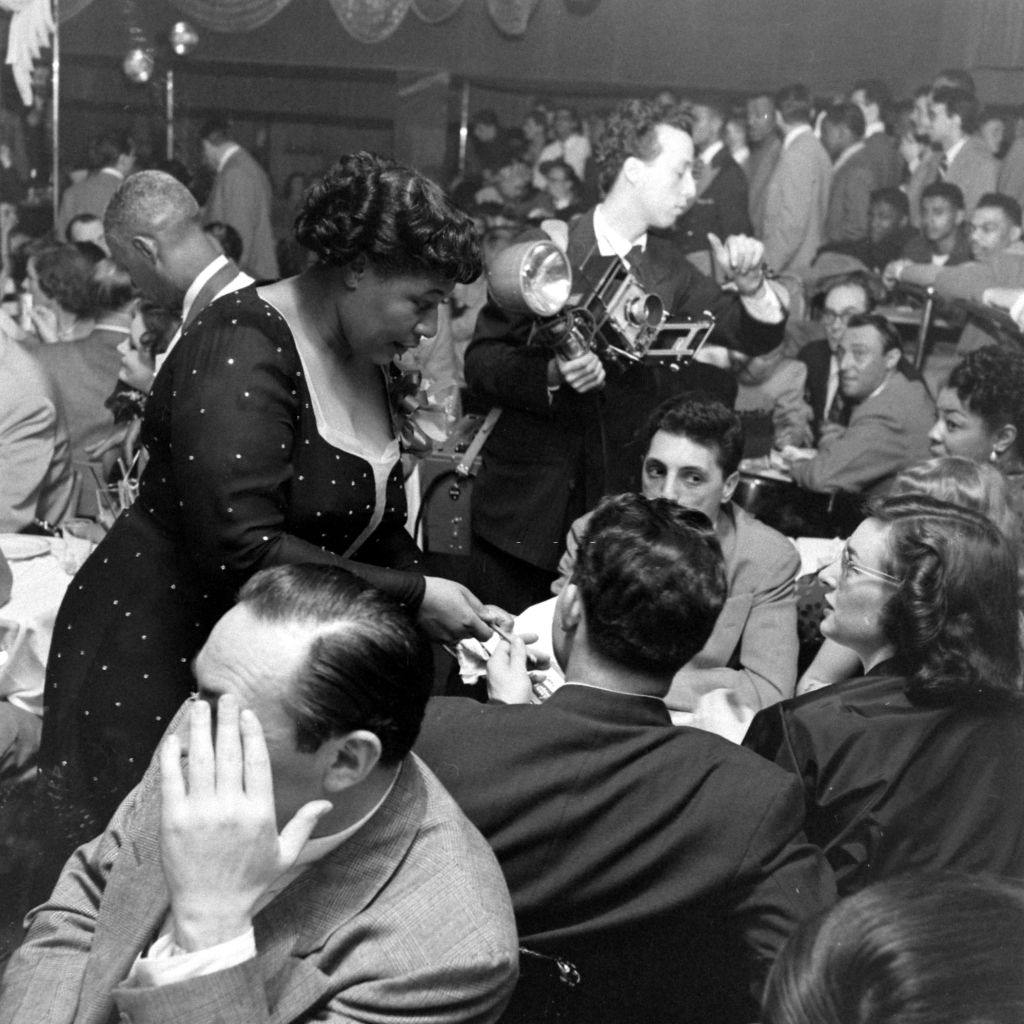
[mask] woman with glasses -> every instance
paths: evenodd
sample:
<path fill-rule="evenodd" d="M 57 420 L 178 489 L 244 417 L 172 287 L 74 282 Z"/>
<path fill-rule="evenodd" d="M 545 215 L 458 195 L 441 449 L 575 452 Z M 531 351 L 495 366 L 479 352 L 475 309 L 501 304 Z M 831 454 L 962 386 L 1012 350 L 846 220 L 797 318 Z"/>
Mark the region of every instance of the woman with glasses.
<path fill-rule="evenodd" d="M 1017 556 L 1010 542 L 987 518 L 975 512 L 917 494 L 882 500 L 848 540 L 840 557 L 821 574 L 833 586 L 821 632 L 857 655 L 863 672 L 858 677 L 768 708 L 754 718 L 743 744 L 800 776 L 805 787 L 807 838 L 826 852 L 842 895 L 906 870 L 951 869 L 1024 876 L 1024 817 L 1020 810 L 1020 781 L 1024 776 L 1024 701 L 1021 690 L 1020 620 L 1017 609 Z"/>
<path fill-rule="evenodd" d="M 973 461 L 966 457 L 950 456 L 930 459 L 907 468 L 897 475 L 889 495 L 924 495 L 981 513 L 1005 535 L 1019 556 L 1021 540 L 1020 517 L 1020 501 L 1004 475 L 992 464 Z M 798 695 L 851 678 L 861 671 L 860 661 L 853 651 L 830 639 L 824 640 L 811 663 L 798 681 L 796 691 Z M 1020 592 L 1024 594 L 1023 566 L 1018 565 Z"/>

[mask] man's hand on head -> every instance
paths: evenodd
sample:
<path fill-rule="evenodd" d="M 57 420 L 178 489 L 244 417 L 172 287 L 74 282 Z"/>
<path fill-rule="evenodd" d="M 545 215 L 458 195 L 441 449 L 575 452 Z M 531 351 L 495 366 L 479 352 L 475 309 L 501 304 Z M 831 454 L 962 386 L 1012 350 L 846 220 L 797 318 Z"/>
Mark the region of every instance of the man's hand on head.
<path fill-rule="evenodd" d="M 252 710 L 241 709 L 233 694 L 220 697 L 217 707 L 216 743 L 211 732 L 211 710 L 204 700 L 193 701 L 188 710 L 188 764 L 182 765 L 180 740 L 174 735 L 167 737 L 160 750 L 161 786 L 161 858 L 170 898 L 175 943 L 188 952 L 216 945 L 244 934 L 251 926 L 255 905 L 274 880 L 294 863 L 320 817 L 332 808 L 330 802 L 319 800 L 304 805 L 278 835 L 269 755 L 260 723 Z"/>

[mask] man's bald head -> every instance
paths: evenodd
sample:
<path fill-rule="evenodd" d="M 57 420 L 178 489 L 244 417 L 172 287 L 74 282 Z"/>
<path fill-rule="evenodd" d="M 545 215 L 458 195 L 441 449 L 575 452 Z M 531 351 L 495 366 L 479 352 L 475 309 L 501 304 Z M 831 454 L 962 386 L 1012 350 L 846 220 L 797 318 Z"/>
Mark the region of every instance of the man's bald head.
<path fill-rule="evenodd" d="M 172 310 L 177 309 L 189 285 L 219 252 L 203 231 L 199 207 L 192 193 L 174 177 L 161 171 L 149 170 L 136 173 L 126 179 L 110 201 L 104 219 L 104 231 L 114 259 L 130 274 L 135 285 L 146 297 Z"/>

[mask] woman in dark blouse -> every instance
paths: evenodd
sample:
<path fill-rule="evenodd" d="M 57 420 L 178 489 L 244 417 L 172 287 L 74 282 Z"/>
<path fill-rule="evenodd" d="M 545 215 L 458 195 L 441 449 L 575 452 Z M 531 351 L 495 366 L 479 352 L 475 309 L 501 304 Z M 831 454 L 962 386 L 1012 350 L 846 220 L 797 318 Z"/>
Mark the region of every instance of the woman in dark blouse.
<path fill-rule="evenodd" d="M 50 785 L 102 824 L 142 773 L 167 723 L 193 687 L 189 663 L 242 584 L 259 569 L 286 563 L 313 562 L 341 565 L 404 603 L 437 640 L 489 636 L 488 611 L 461 585 L 421 573 L 418 550 L 405 528 L 406 509 L 397 433 L 400 427 L 393 358 L 436 331 L 437 309 L 458 282 L 470 282 L 482 271 L 472 225 L 431 182 L 408 169 L 363 152 L 343 159 L 308 192 L 296 238 L 318 257 L 315 265 L 297 277 L 227 295 L 206 308 L 188 328 L 156 377 L 146 408 L 141 437 L 150 455 L 135 505 L 121 517 L 72 584 L 58 616 L 48 670 L 41 762 Z"/>
<path fill-rule="evenodd" d="M 1024 816 L 1019 787 L 1024 775 L 1024 712 L 1022 701 L 1016 553 L 1005 537 L 982 515 L 923 496 L 906 495 L 881 502 L 851 536 L 839 560 L 821 574 L 835 588 L 825 599 L 829 607 L 821 632 L 859 655 L 865 675 L 780 703 L 757 714 L 743 743 L 801 777 L 806 791 L 807 837 L 823 849 L 835 872 L 840 893 L 853 892 L 874 881 L 908 870 L 955 869 L 1024 877 Z"/>

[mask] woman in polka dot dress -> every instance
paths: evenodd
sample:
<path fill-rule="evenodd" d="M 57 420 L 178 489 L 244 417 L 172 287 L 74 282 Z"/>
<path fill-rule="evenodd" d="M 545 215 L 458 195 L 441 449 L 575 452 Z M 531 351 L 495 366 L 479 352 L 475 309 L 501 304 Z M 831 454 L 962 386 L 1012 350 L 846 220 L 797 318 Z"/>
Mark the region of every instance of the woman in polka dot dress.
<path fill-rule="evenodd" d="M 260 569 L 285 563 L 316 562 L 345 566 L 412 608 L 428 633 L 440 640 L 490 636 L 490 612 L 459 584 L 422 574 L 417 547 L 404 528 L 406 511 L 395 419 L 385 384 L 393 358 L 436 331 L 438 304 L 447 300 L 456 282 L 468 283 L 480 275 L 481 262 L 470 221 L 450 205 L 437 186 L 408 169 L 362 152 L 344 158 L 308 192 L 295 237 L 318 257 L 315 266 L 296 277 L 226 295 L 205 309 L 188 328 L 157 376 L 146 409 L 142 437 L 150 456 L 136 504 L 123 515 L 71 585 L 58 617 L 47 675 L 46 710 L 41 760 L 48 783 L 103 823 L 143 771 L 167 723 L 192 687 L 190 661 L 243 582 Z"/>

